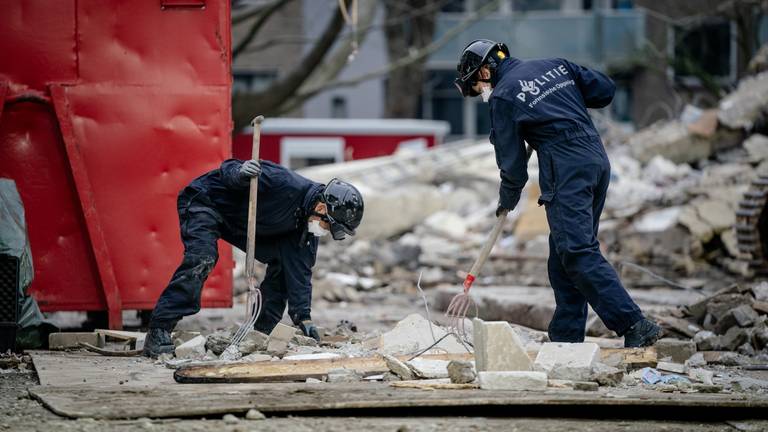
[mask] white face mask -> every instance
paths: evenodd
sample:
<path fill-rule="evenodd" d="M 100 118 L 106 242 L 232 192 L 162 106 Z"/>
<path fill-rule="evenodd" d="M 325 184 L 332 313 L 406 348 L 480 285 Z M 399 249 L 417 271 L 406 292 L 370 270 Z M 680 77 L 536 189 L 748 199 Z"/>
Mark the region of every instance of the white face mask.
<path fill-rule="evenodd" d="M 492 89 L 488 86 L 482 86 L 481 93 L 481 95 L 483 102 L 488 103 L 492 93 Z"/>
<path fill-rule="evenodd" d="M 317 237 L 322 237 L 329 234 L 329 230 L 323 228 L 320 224 L 320 220 L 310 220 L 308 223 L 308 231 Z"/>

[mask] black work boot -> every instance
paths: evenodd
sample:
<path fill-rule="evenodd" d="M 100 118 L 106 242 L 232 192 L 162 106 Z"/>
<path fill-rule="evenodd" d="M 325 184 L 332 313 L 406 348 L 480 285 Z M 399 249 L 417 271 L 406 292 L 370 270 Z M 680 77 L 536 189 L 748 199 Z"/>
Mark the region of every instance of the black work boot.
<path fill-rule="evenodd" d="M 175 347 L 172 341 L 170 331 L 160 328 L 155 327 L 148 330 L 146 337 L 143 352 L 144 357 L 156 358 L 162 354 L 166 354 L 168 353 L 173 354 L 175 350 Z"/>
<path fill-rule="evenodd" d="M 624 335 L 624 346 L 628 348 L 641 347 L 649 346 L 655 343 L 661 336 L 661 328 L 654 322 L 645 318 L 643 318 L 632 326 L 630 328 Z"/>

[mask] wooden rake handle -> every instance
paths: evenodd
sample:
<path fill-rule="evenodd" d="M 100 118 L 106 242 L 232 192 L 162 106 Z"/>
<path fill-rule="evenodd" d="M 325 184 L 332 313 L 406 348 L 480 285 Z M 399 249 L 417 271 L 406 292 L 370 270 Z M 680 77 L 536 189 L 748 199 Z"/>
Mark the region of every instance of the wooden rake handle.
<path fill-rule="evenodd" d="M 504 209 L 498 217 L 496 222 L 491 232 L 485 242 L 480 252 L 469 273 L 466 277 L 463 284 L 465 292 L 468 292 L 476 278 L 477 275 L 487 260 L 504 226 L 508 212 L 508 211 Z"/>
<path fill-rule="evenodd" d="M 249 207 L 248 214 L 247 240 L 246 255 L 246 262 L 245 275 L 251 285 L 250 279 L 254 276 L 255 258 L 255 245 L 256 227 L 257 205 L 258 183 L 258 176 L 250 179 Z M 251 125 L 253 126 L 252 159 L 258 161 L 260 150 L 260 139 L 262 124 L 264 117 L 260 115 L 252 120 Z"/>

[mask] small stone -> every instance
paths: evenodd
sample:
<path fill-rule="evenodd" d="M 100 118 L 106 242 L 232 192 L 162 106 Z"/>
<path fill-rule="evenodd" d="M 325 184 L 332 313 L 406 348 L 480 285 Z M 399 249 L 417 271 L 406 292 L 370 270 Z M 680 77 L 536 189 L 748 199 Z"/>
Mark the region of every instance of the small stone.
<path fill-rule="evenodd" d="M 462 361 L 454 360 L 449 362 L 447 369 L 451 382 L 457 384 L 464 384 L 473 382 L 476 378 L 476 374 L 472 363 L 468 361 Z"/>
<path fill-rule="evenodd" d="M 362 376 L 353 369 L 341 368 L 336 368 L 328 371 L 327 378 L 327 382 L 332 383 L 341 383 L 358 382 L 362 380 Z"/>
<path fill-rule="evenodd" d="M 685 374 L 685 365 L 683 364 L 667 362 L 658 362 L 656 369 L 658 370 L 675 373 L 680 374 Z"/>
<path fill-rule="evenodd" d="M 618 386 L 622 381 L 625 373 L 620 369 L 598 362 L 593 365 L 591 377 L 591 381 L 595 381 L 602 386 Z"/>
<path fill-rule="evenodd" d="M 672 362 L 679 363 L 683 363 L 691 357 L 697 350 L 696 343 L 689 340 L 683 340 L 668 338 L 664 338 L 656 342 L 655 346 L 657 351 L 657 355 L 659 359 L 670 358 Z"/>
<path fill-rule="evenodd" d="M 178 359 L 200 359 L 204 357 L 206 353 L 206 338 L 201 335 L 195 337 L 175 348 L 175 354 Z"/>
<path fill-rule="evenodd" d="M 309 346 L 314 347 L 318 346 L 318 342 L 314 338 L 302 335 L 297 334 L 293 336 L 292 341 L 294 344 L 302 346 Z"/>
<path fill-rule="evenodd" d="M 713 383 L 714 372 L 705 369 L 699 368 L 692 368 L 694 369 L 689 369 L 688 373 L 688 377 L 693 380 L 698 381 L 704 384 L 710 385 L 714 384 Z"/>
<path fill-rule="evenodd" d="M 583 391 L 597 391 L 599 387 L 598 383 L 597 382 L 585 381 L 577 381 L 573 383 L 573 388 L 574 390 Z"/>
<path fill-rule="evenodd" d="M 508 390 L 525 391 L 542 390 L 546 389 L 548 381 L 546 374 L 542 372 L 522 371 L 479 371 L 478 376 L 481 389 L 490 390 Z"/>
<path fill-rule="evenodd" d="M 239 344 L 238 348 L 240 352 L 243 356 L 246 356 L 257 351 L 261 351 L 266 350 L 269 338 L 269 336 L 263 333 L 256 330 L 250 330 L 243 341 Z"/>
<path fill-rule="evenodd" d="M 324 381 L 320 381 L 322 380 L 310 377 L 305 380 L 306 383 L 314 384 L 318 383 L 322 383 Z"/>
<path fill-rule="evenodd" d="M 719 385 L 697 384 L 693 384 L 693 389 L 698 392 L 703 393 L 717 393 L 721 392 L 723 388 Z"/>
<path fill-rule="evenodd" d="M 697 352 L 697 353 L 693 355 L 687 360 L 685 362 L 686 367 L 690 368 L 697 367 L 705 366 L 706 364 L 703 353 Z"/>
<path fill-rule="evenodd" d="M 748 305 L 744 304 L 746 305 L 741 305 L 731 310 L 731 314 L 732 313 L 736 321 L 740 327 L 747 327 L 752 325 L 760 317 L 755 310 Z"/>
<path fill-rule="evenodd" d="M 249 409 L 245 416 L 245 419 L 250 420 L 262 420 L 266 419 L 266 416 L 261 412 L 257 410 L 252 408 L 253 409 Z"/>
<path fill-rule="evenodd" d="M 404 380 L 411 380 L 415 379 L 415 375 L 409 366 L 403 362 L 399 360 L 393 356 L 384 354 L 383 356 L 386 364 L 390 371 L 401 379 Z"/>
<path fill-rule="evenodd" d="M 749 340 L 749 335 L 747 330 L 739 327 L 731 327 L 720 339 L 720 347 L 731 351 L 735 351 L 739 346 L 743 344 Z"/>
<path fill-rule="evenodd" d="M 696 344 L 699 351 L 709 351 L 717 349 L 720 345 L 719 338 L 716 334 L 711 331 L 705 330 L 696 333 L 692 341 Z"/>
<path fill-rule="evenodd" d="M 592 373 L 592 369 L 594 365 L 598 360 L 600 355 L 600 349 L 598 345 L 594 343 L 544 343 L 539 351 L 534 364 L 535 370 L 546 372 L 550 378 L 561 379 L 568 379 L 576 381 L 584 381 L 589 380 Z"/>
<path fill-rule="evenodd" d="M 222 418 L 223 422 L 227 424 L 236 424 L 240 422 L 239 418 L 232 414 L 225 414 Z"/>

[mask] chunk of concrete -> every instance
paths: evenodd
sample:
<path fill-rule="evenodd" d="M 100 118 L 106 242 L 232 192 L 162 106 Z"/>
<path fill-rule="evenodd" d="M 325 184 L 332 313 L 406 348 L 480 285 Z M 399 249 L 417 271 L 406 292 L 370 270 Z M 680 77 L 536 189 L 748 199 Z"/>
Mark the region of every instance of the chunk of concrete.
<path fill-rule="evenodd" d="M 49 349 L 54 350 L 60 350 L 74 348 L 80 348 L 79 343 L 87 343 L 97 347 L 105 347 L 105 338 L 103 334 L 92 332 L 57 332 L 49 334 Z"/>
<path fill-rule="evenodd" d="M 768 72 L 762 72 L 760 74 L 742 79 L 739 83 L 737 89 L 729 94 L 719 102 L 719 107 L 718 120 L 724 125 L 732 129 L 749 129 L 764 116 L 764 108 L 768 102 Z"/>
<path fill-rule="evenodd" d="M 703 351 L 709 351 L 717 349 L 720 344 L 719 337 L 713 331 L 703 330 L 696 333 L 693 339 L 693 342 L 696 343 L 698 350 Z"/>
<path fill-rule="evenodd" d="M 206 338 L 202 334 L 191 339 L 175 348 L 175 354 L 178 359 L 202 359 L 206 354 Z"/>
<path fill-rule="evenodd" d="M 668 362 L 658 362 L 656 369 L 658 370 L 680 374 L 686 373 L 686 369 L 684 364 Z"/>
<path fill-rule="evenodd" d="M 401 320 L 393 329 L 379 336 L 373 344 L 378 346 L 378 351 L 383 354 L 393 355 L 414 353 L 427 348 L 435 342 L 432 338 L 432 331 L 437 340 L 448 334 L 442 327 L 430 323 L 426 318 L 414 313 Z M 436 352 L 447 353 L 466 353 L 467 349 L 462 345 L 454 335 L 448 335 L 432 349 Z"/>
<path fill-rule="evenodd" d="M 245 356 L 243 356 L 240 360 L 243 362 L 256 362 L 271 361 L 273 357 L 271 355 L 258 353 L 252 353 Z"/>
<path fill-rule="evenodd" d="M 590 381 L 594 381 L 603 386 L 617 386 L 622 382 L 624 375 L 624 371 L 618 368 L 607 365 L 597 361 L 593 366 Z"/>
<path fill-rule="evenodd" d="M 256 351 L 262 351 L 266 349 L 268 344 L 269 336 L 265 334 L 255 330 L 250 330 L 243 341 L 238 346 L 239 350 L 242 355 L 247 355 L 252 353 Z"/>
<path fill-rule="evenodd" d="M 473 319 L 473 337 L 475 352 L 475 359 L 477 371 L 530 371 L 532 367 L 531 361 L 527 354 L 524 345 L 517 334 L 506 321 L 486 322 L 479 319 Z"/>
<path fill-rule="evenodd" d="M 401 379 L 404 380 L 411 380 L 415 379 L 415 375 L 409 366 L 403 362 L 399 360 L 393 356 L 384 354 L 383 357 L 390 371 Z"/>
<path fill-rule="evenodd" d="M 451 382 L 457 384 L 464 384 L 474 382 L 476 375 L 473 364 L 468 361 L 453 360 L 449 362 L 447 369 Z"/>
<path fill-rule="evenodd" d="M 262 420 L 266 419 L 266 416 L 261 412 L 255 409 L 249 409 L 245 416 L 246 421 L 247 420 Z"/>
<path fill-rule="evenodd" d="M 720 337 L 720 348 L 729 350 L 734 351 L 741 345 L 749 340 L 749 334 L 748 329 L 744 329 L 739 327 L 731 327 L 725 334 Z"/>
<path fill-rule="evenodd" d="M 295 333 L 296 329 L 290 326 L 280 323 L 278 323 L 270 334 L 267 346 L 267 351 L 274 354 L 282 355 L 287 351 L 288 345 Z"/>
<path fill-rule="evenodd" d="M 573 388 L 574 390 L 583 391 L 598 391 L 599 386 L 597 382 L 587 381 L 577 381 L 573 383 Z"/>
<path fill-rule="evenodd" d="M 445 360 L 427 359 L 421 358 L 417 358 L 406 362 L 410 367 L 416 376 L 423 379 L 431 379 L 448 378 L 449 376 L 447 368 L 449 362 Z"/>
<path fill-rule="evenodd" d="M 688 377 L 693 380 L 700 382 L 707 385 L 713 385 L 713 381 L 714 373 L 708 370 L 700 368 L 692 368 L 688 370 Z"/>
<path fill-rule="evenodd" d="M 545 390 L 547 386 L 547 376 L 544 372 L 522 371 L 479 371 L 478 378 L 481 389 L 490 390 L 503 390 L 526 391 Z"/>
<path fill-rule="evenodd" d="M 595 343 L 550 343 L 543 344 L 538 354 L 534 363 L 535 370 L 546 372 L 550 378 L 559 379 L 567 379 L 577 381 L 588 381 L 591 375 L 593 367 L 600 357 L 600 347 Z"/>
<path fill-rule="evenodd" d="M 327 376 L 327 382 L 332 383 L 339 383 L 358 382 L 362 380 L 362 376 L 356 371 L 352 369 L 342 368 L 336 368 L 328 371 Z"/>
<path fill-rule="evenodd" d="M 672 362 L 683 363 L 697 352 L 696 343 L 690 340 L 682 340 L 670 338 L 663 338 L 656 342 L 655 346 L 657 353 L 657 357 L 660 359 L 670 358 Z"/>
<path fill-rule="evenodd" d="M 750 326 L 758 320 L 759 316 L 753 308 L 748 305 L 744 304 L 737 307 L 731 310 L 731 314 L 732 313 L 735 320 L 740 327 L 746 327 Z"/>

